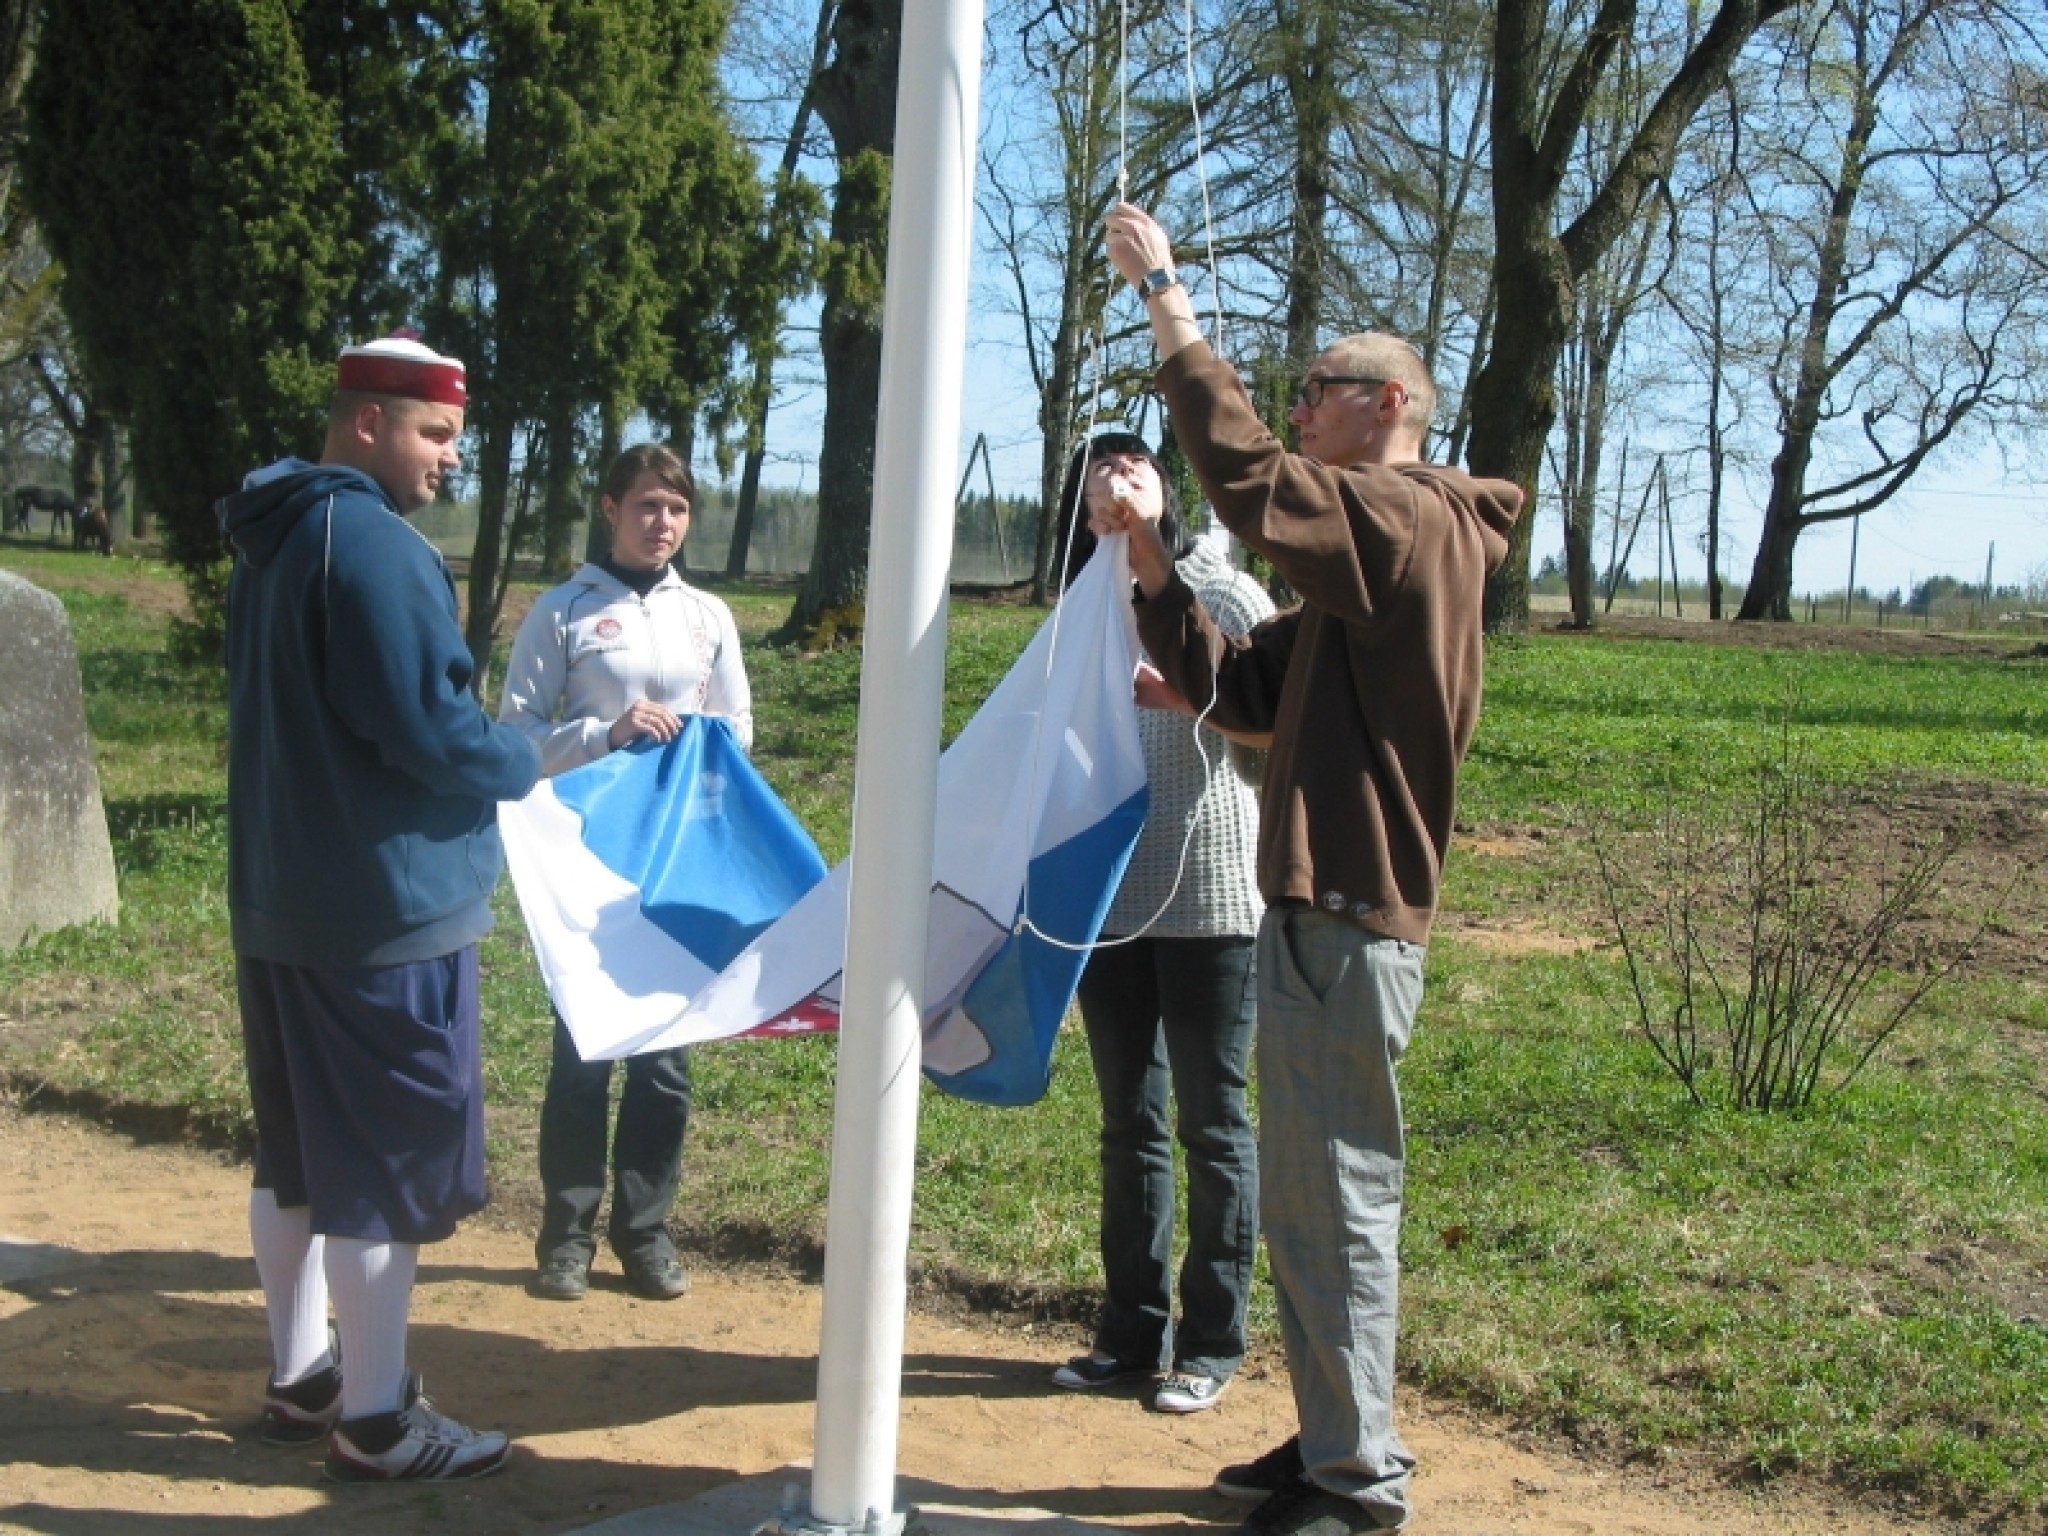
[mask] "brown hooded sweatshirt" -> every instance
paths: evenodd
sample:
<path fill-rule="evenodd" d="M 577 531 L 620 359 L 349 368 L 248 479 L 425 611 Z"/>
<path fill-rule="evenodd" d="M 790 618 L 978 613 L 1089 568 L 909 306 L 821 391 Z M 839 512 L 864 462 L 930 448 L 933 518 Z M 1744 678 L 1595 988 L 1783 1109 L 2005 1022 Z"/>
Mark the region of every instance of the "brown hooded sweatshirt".
<path fill-rule="evenodd" d="M 1479 719 L 1483 680 L 1482 599 L 1487 578 L 1503 559 L 1523 494 L 1515 485 L 1425 463 L 1334 469 L 1286 450 L 1259 420 L 1233 370 L 1198 342 L 1169 358 L 1157 374 L 1175 433 L 1218 517 L 1302 596 L 1304 605 L 1256 626 L 1241 646 L 1227 642 L 1180 579 L 1135 608 L 1143 644 L 1166 678 L 1199 709 L 1216 694 L 1211 720 L 1226 727 L 1274 736 L 1262 792 L 1258 882 L 1267 903 L 1303 902 L 1395 938 L 1427 944 L 1455 815 L 1457 774 Z"/>

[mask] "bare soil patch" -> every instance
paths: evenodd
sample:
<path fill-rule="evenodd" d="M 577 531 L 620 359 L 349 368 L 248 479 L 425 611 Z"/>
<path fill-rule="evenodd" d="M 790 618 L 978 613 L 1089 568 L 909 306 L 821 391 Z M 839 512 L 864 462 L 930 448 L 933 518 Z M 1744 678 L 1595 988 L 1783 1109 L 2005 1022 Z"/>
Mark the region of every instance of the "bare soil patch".
<path fill-rule="evenodd" d="M 140 1144 L 71 1119 L 0 1106 L 0 1229 L 11 1241 L 61 1245 L 82 1255 L 76 1266 L 0 1288 L 0 1531 L 102 1535 L 215 1529 L 257 1523 L 274 1531 L 511 1533 L 568 1531 L 632 1509 L 685 1500 L 722 1484 L 799 1461 L 811 1451 L 820 1293 L 812 1286 L 757 1270 L 699 1269 L 691 1296 L 671 1305 L 639 1302 L 607 1276 L 582 1305 L 540 1302 L 523 1289 L 530 1260 L 525 1236 L 481 1222 L 424 1254 L 411 1346 L 438 1402 L 470 1421 L 511 1430 L 519 1444 L 504 1475 L 475 1485 L 334 1489 L 318 1482 L 316 1454 L 262 1447 L 251 1423 L 269 1353 L 243 1219 L 247 1173 L 221 1157 L 177 1146 Z M 909 1321 L 899 1462 L 901 1472 L 946 1486 L 954 1504 L 1033 1508 L 1178 1534 L 1228 1530 L 1243 1512 L 1205 1491 L 1217 1466 L 1272 1445 L 1293 1427 L 1284 1371 L 1263 1365 L 1248 1369 L 1216 1411 L 1183 1419 L 1151 1413 L 1135 1396 L 1077 1397 L 1047 1387 L 1045 1369 L 1085 1341 L 1071 1329 L 997 1329 L 968 1317 L 917 1312 Z M 1420 1536 L 1552 1536 L 1588 1532 L 1691 1536 L 1703 1531 L 1858 1536 L 1897 1528 L 1888 1515 L 1784 1484 L 1752 1494 L 1718 1485 L 1703 1466 L 1617 1467 L 1520 1442 L 1411 1392 L 1402 1397 L 1403 1430 L 1420 1455 Z M 1922 1518 L 1927 1531 L 1968 1529 Z"/>
<path fill-rule="evenodd" d="M 1922 844 L 1953 828 L 1967 840 L 1943 873 L 1938 899 L 1931 911 L 1906 928 L 1908 944 L 1935 945 L 1969 935 L 1983 925 L 1965 967 L 1969 973 L 2002 975 L 2048 984 L 2048 814 L 2048 790 L 1964 781 L 1918 781 L 1902 786 L 1895 796 L 1872 796 L 1853 807 L 1850 823 L 1855 844 L 1874 858 L 1887 848 Z"/>
<path fill-rule="evenodd" d="M 1971 656 L 2004 659 L 2048 657 L 2048 647 L 2035 638 L 1977 634 L 1961 635 L 1924 631 L 1908 623 L 1886 628 L 1786 623 L 1745 623 L 1608 615 L 1591 631 L 1571 631 L 1567 625 L 1554 625 L 1555 630 L 1587 639 L 1661 639 L 1704 644 L 1920 657 Z"/>
<path fill-rule="evenodd" d="M 1461 822 L 1456 828 L 1457 849 L 1460 854 L 1470 854 L 1485 858 L 1522 859 L 1540 856 L 1558 836 L 1554 829 L 1534 824 L 1502 823 L 1489 823 L 1483 827 Z"/>
<path fill-rule="evenodd" d="M 60 573 L 39 572 L 24 578 L 44 587 L 122 597 L 138 612 L 175 618 L 189 618 L 190 608 L 182 582 L 160 579 L 162 565 L 154 559 L 124 552 L 110 559 L 86 552 L 75 552 Z M 68 545 L 44 544 L 33 538 L 0 537 L 0 553 L 10 549 L 68 552 Z M 145 567 L 155 568 L 145 576 Z"/>
<path fill-rule="evenodd" d="M 1493 954 L 1508 956 L 1544 954 L 1565 955 L 1580 953 L 1600 946 L 1609 940 L 1585 934 L 1567 933 L 1531 920 L 1472 918 L 1446 912 L 1434 923 L 1434 931 Z"/>
<path fill-rule="evenodd" d="M 1903 927 L 1895 959 L 1907 966 L 1975 937 L 1961 974 L 2006 976 L 2048 985 L 2048 789 L 1980 781 L 1920 779 L 1857 791 L 1826 863 L 1843 878 L 1871 879 L 1880 869 L 1895 868 L 1901 855 L 1953 832 L 1963 839 L 1926 911 Z M 1526 918 L 1466 918 L 1449 909 L 1438 917 L 1438 930 L 1499 953 L 1573 953 L 1608 943 L 1612 936 L 1585 830 L 1489 824 L 1458 828 L 1455 856 L 1545 860 L 1549 899 L 1567 920 L 1563 925 Z"/>

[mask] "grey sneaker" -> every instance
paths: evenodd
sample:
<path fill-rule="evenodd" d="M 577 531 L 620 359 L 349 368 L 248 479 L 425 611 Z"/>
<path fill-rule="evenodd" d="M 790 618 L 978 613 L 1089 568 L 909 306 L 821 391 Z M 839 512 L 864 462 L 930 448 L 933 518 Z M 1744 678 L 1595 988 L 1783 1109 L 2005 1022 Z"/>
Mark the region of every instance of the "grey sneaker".
<path fill-rule="evenodd" d="M 1159 1412 L 1187 1414 L 1206 1410 L 1215 1406 L 1229 1385 L 1228 1379 L 1218 1379 L 1202 1373 L 1176 1370 L 1167 1375 L 1160 1385 L 1153 1400 L 1153 1407 Z"/>
<path fill-rule="evenodd" d="M 673 1251 L 622 1256 L 621 1264 L 626 1284 L 631 1291 L 644 1299 L 662 1301 L 677 1299 L 688 1292 L 690 1283 L 686 1269 Z"/>
<path fill-rule="evenodd" d="M 405 1480 L 467 1480 L 492 1474 L 503 1465 L 511 1442 L 503 1432 L 477 1432 L 433 1410 L 417 1373 L 408 1374 L 403 1406 L 398 1412 L 339 1422 L 334 1431 L 323 1471 L 326 1480 L 338 1483 L 366 1483 Z"/>
<path fill-rule="evenodd" d="M 579 1301 L 585 1296 L 589 1288 L 590 1255 L 577 1249 L 560 1249 L 551 1254 L 540 1266 L 533 1282 L 534 1293 L 544 1298 L 561 1301 Z"/>
<path fill-rule="evenodd" d="M 325 1438 L 340 1419 L 342 1399 L 341 1357 L 338 1336 L 332 1326 L 328 1330 L 330 1365 L 287 1386 L 280 1386 L 272 1376 L 266 1383 L 258 1434 L 264 1444 L 290 1446 L 313 1444 Z"/>

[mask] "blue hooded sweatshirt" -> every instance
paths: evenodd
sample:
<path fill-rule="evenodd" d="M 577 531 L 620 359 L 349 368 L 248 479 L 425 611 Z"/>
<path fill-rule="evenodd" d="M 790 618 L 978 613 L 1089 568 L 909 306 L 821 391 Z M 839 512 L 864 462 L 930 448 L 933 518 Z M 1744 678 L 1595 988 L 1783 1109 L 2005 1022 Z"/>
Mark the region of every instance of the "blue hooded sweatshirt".
<path fill-rule="evenodd" d="M 470 691 L 474 667 L 458 621 L 454 583 L 439 552 L 407 523 L 375 480 L 354 469 L 286 460 L 252 474 L 218 509 L 237 556 L 228 594 L 229 749 L 229 900 L 235 948 L 239 954 L 311 968 L 398 965 L 454 953 L 490 930 L 490 896 L 503 867 L 495 802 L 522 797 L 537 780 L 538 754 L 520 731 L 493 722 Z"/>

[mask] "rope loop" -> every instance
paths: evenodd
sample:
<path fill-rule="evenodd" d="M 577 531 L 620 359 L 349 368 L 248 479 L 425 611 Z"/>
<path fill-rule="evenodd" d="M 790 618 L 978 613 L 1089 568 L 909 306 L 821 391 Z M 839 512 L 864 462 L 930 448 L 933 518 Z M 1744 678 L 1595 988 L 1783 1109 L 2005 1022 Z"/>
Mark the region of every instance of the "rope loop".
<path fill-rule="evenodd" d="M 1155 926 L 1177 898 L 1185 873 L 1195 831 L 1218 775 L 1201 731 L 1217 699 L 1213 687 L 1209 702 L 1191 721 L 1191 740 L 1203 765 L 1204 786 L 1189 813 L 1172 886 L 1158 909 L 1132 934 L 1078 945 L 1046 933 L 1030 917 L 1030 865 L 1028 857 L 1014 934 L 1030 934 L 1058 949 L 1082 954 L 1135 942 Z M 1221 354 L 1224 334 L 1221 282 L 1215 255 L 1214 222 L 1194 53 L 1194 0 L 1183 0 L 1183 56 L 1204 220 L 1204 246 L 1214 312 L 1214 348 Z M 1044 675 L 1050 679 L 1057 657 L 1066 582 L 1069 577 L 1074 540 L 1086 508 L 1087 463 L 1084 459 L 1073 506 L 1060 509 L 1067 525 L 1057 567 L 1061 600 L 1055 603 Z M 1118 61 L 1118 139 L 1115 183 L 1118 201 L 1128 201 L 1129 0 L 1119 0 Z M 1088 372 L 1092 385 L 1085 429 L 1068 458 L 1095 440 L 1106 383 L 1106 304 L 1093 331 Z M 1044 731 L 1043 700 L 1033 734 L 1030 783 L 1037 783 Z M 1089 27 L 1086 68 L 1092 82 L 1094 26 Z M 1111 270 L 1112 288 L 1120 275 Z"/>

